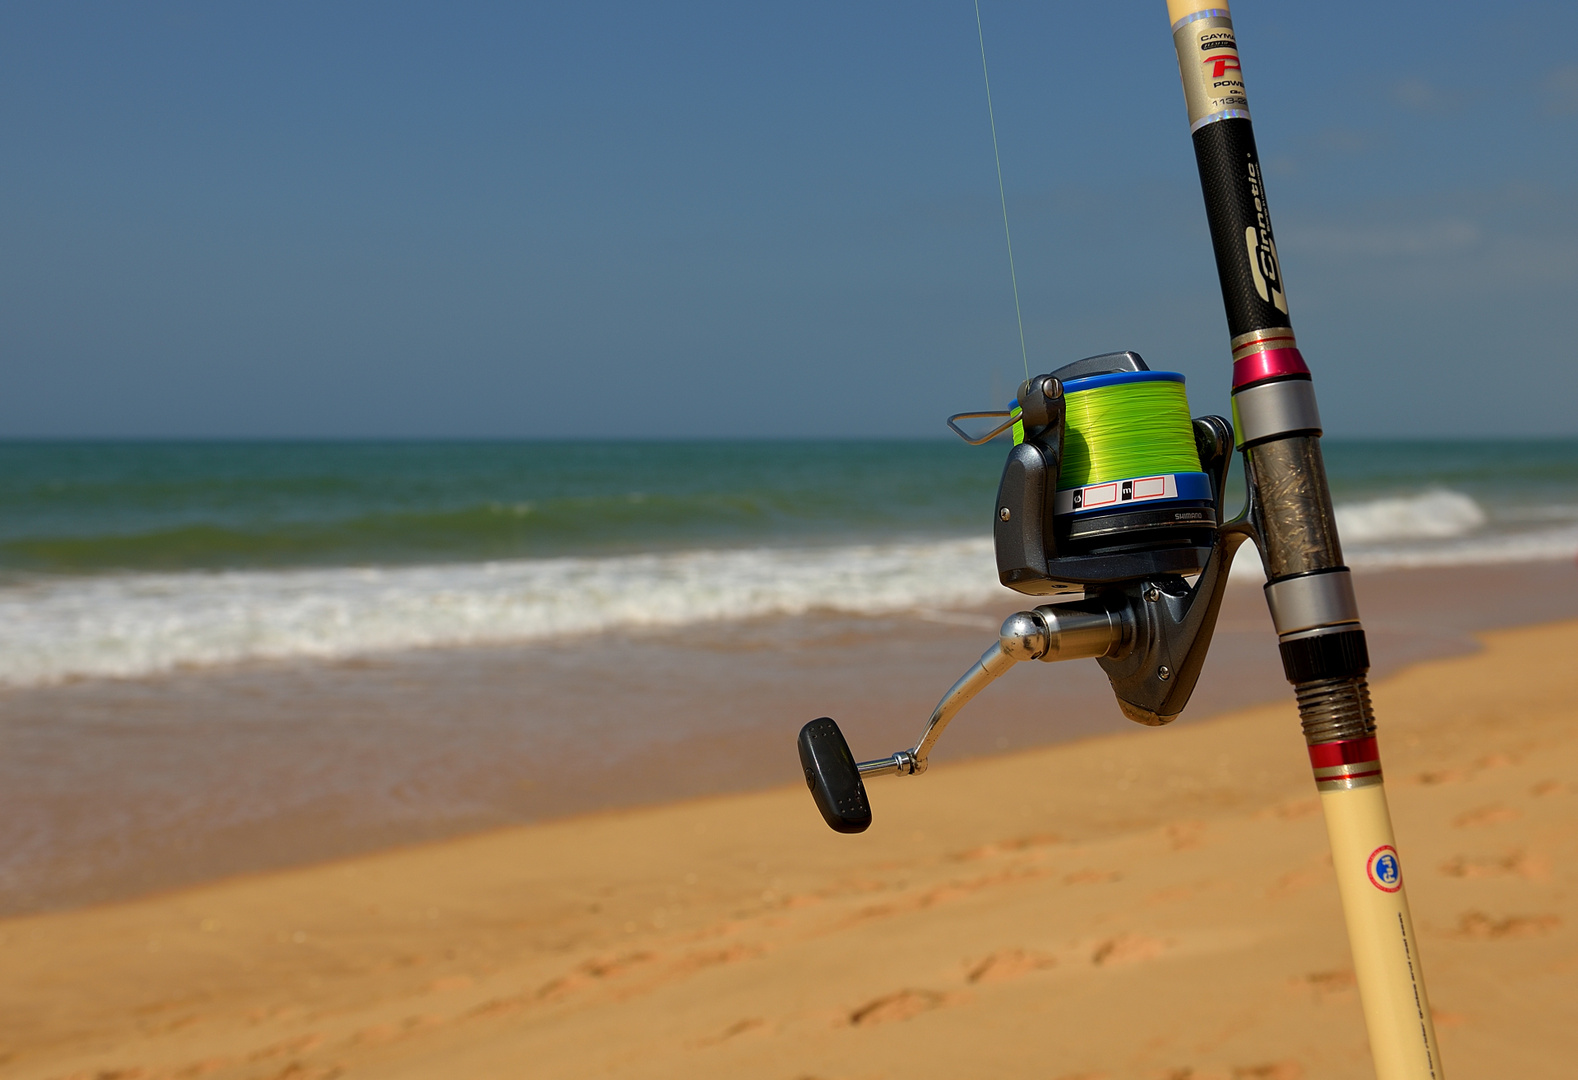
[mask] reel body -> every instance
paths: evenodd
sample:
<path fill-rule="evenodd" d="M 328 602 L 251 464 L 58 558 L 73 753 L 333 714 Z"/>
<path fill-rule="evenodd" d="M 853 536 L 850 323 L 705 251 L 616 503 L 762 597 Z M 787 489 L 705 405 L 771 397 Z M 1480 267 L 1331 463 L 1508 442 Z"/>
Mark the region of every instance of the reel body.
<path fill-rule="evenodd" d="M 1195 422 L 1190 430 L 1180 375 L 1151 371 L 1137 353 L 1121 352 L 1089 358 L 1026 381 L 1016 402 L 1022 418 L 1000 482 L 994 536 L 999 578 L 1003 585 L 1029 595 L 1059 595 L 1160 574 L 1195 574 L 1205 568 L 1220 520 L 1219 505 L 1232 445 L 1230 425 L 1216 416 Z M 1175 444 L 1161 455 L 1123 454 L 1122 442 L 1155 438 L 1159 432 L 1134 429 L 1104 432 L 1069 426 L 1070 400 L 1102 390 L 1163 381 L 1177 387 L 1182 416 L 1162 415 L 1159 419 L 1183 423 L 1183 429 L 1164 432 Z M 1136 475 L 1116 476 L 1064 468 L 1069 457 L 1096 458 L 1098 450 L 1125 463 L 1187 466 L 1180 470 L 1141 470 Z M 1188 443 L 1182 450 L 1175 445 L 1180 436 Z"/>
<path fill-rule="evenodd" d="M 916 775 L 926 770 L 930 751 L 954 715 L 979 691 L 1020 661 L 1096 658 L 1106 672 L 1124 716 L 1145 725 L 1162 726 L 1181 714 L 1199 677 L 1216 621 L 1232 557 L 1243 540 L 1253 538 L 1252 505 L 1230 523 L 1223 520 L 1222 498 L 1234 444 L 1232 425 L 1217 415 L 1189 420 L 1180 374 L 1151 371 L 1137 353 L 1123 352 L 1092 357 L 1025 381 L 1010 411 L 956 414 L 948 424 L 967 441 L 980 445 L 1013 427 L 1016 439 L 1003 469 L 994 512 L 994 545 L 1000 583 L 1026 595 L 1080 597 L 1017 613 L 1004 622 L 997 642 L 944 694 L 915 746 L 881 759 L 859 762 L 833 719 L 822 717 L 803 727 L 798 746 L 805 779 L 826 822 L 838 832 L 862 832 L 872 820 L 863 778 L 880 775 Z M 969 417 L 1007 418 L 985 436 L 971 437 L 956 422 Z"/>

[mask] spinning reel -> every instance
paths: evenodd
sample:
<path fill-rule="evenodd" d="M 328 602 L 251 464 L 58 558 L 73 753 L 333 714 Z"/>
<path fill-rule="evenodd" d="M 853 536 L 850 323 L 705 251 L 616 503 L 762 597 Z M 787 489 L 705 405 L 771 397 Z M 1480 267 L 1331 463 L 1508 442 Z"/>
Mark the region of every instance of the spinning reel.
<path fill-rule="evenodd" d="M 1004 466 L 994 513 L 994 545 L 1000 582 L 1030 596 L 1076 595 L 1080 598 L 1015 613 L 1003 623 L 998 639 L 942 697 L 915 746 L 876 760 L 857 762 L 836 722 L 826 716 L 803 726 L 797 743 L 806 781 L 826 822 L 838 832 L 860 833 L 872 822 L 865 777 L 921 774 L 942 731 L 968 701 L 1019 661 L 1095 658 L 1107 674 L 1123 714 L 1135 722 L 1158 727 L 1180 715 L 1195 688 L 1215 626 L 1231 561 L 1240 543 L 1254 536 L 1248 509 L 1232 522 L 1222 520 L 1223 491 L 1233 449 L 1233 427 L 1218 415 L 1190 420 L 1180 374 L 1151 370 L 1135 352 L 1122 352 L 1088 358 L 1024 382 L 1010 411 L 957 414 L 948 421 L 955 432 L 977 446 L 1013 428 L 1015 443 Z M 970 436 L 957 421 L 989 417 L 1007 419 L 985 435 Z"/>

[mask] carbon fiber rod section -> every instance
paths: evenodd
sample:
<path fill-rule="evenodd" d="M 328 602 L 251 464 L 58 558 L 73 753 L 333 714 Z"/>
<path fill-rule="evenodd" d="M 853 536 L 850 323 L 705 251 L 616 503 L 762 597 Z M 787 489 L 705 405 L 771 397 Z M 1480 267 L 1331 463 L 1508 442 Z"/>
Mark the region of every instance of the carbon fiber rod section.
<path fill-rule="evenodd" d="M 1288 303 L 1272 228 L 1251 120 L 1247 116 L 1222 118 L 1198 128 L 1192 135 L 1230 335 L 1235 338 L 1263 330 L 1290 326 Z"/>

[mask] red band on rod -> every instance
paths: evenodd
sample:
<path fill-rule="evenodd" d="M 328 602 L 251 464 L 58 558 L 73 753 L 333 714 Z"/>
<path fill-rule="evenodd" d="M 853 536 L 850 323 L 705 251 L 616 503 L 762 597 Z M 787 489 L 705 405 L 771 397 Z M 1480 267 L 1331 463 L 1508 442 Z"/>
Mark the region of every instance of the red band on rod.
<path fill-rule="evenodd" d="M 1272 377 L 1310 373 L 1298 348 L 1280 348 L 1266 350 L 1243 357 L 1234 363 L 1233 384 L 1235 388 Z"/>
<path fill-rule="evenodd" d="M 1312 745 L 1308 747 L 1311 764 L 1315 768 L 1327 768 L 1347 764 L 1378 761 L 1379 757 L 1376 738 L 1371 737 L 1361 739 L 1332 742 Z"/>

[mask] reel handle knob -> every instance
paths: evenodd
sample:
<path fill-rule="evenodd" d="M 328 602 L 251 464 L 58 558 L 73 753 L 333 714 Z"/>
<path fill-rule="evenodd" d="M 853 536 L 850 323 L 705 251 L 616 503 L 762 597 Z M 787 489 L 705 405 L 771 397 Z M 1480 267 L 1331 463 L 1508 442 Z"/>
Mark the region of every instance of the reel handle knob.
<path fill-rule="evenodd" d="M 838 725 L 831 718 L 823 717 L 806 724 L 799 733 L 798 750 L 807 785 L 820 812 L 829 826 L 839 833 L 860 833 L 870 826 L 872 818 L 869 802 L 858 765 Z"/>

